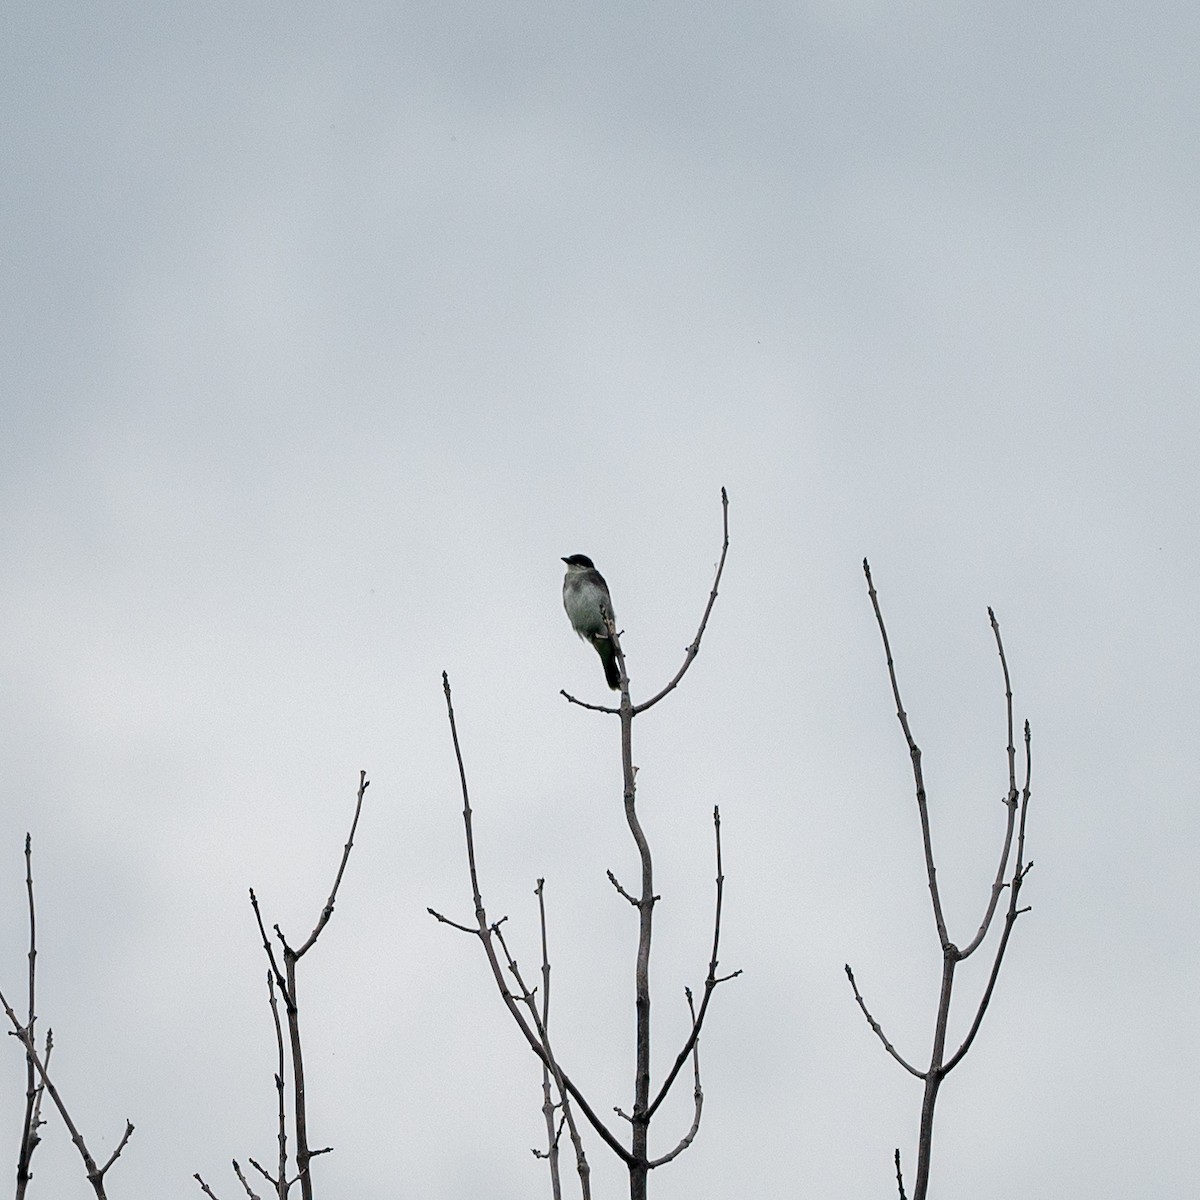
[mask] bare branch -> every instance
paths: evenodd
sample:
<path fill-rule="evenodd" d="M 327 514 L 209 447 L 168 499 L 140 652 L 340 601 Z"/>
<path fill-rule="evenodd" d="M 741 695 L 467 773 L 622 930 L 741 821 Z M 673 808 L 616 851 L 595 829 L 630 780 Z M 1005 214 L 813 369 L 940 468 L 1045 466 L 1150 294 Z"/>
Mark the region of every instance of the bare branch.
<path fill-rule="evenodd" d="M 310 1160 L 326 1150 L 313 1151 L 308 1144 L 306 1096 L 302 1044 L 296 995 L 296 972 L 298 960 L 313 946 L 331 918 L 339 889 L 347 866 L 369 781 L 364 770 L 360 770 L 360 779 L 350 829 L 328 898 L 308 939 L 297 950 L 291 946 L 278 923 L 273 926 L 283 952 L 282 970 L 267 934 L 255 892 L 250 888 L 250 900 L 275 983 L 279 988 L 286 1009 L 292 1070 L 297 1176 L 303 1200 L 313 1200 Z M 288 1188 L 282 1167 L 279 1179 L 272 1181 L 281 1199 L 286 1197 Z M 273 1011 L 278 1022 L 278 1014 L 272 1002 Z M 281 1142 L 285 1135 L 281 1124 Z M 278 1077 L 282 1081 L 282 1065 Z"/>
<path fill-rule="evenodd" d="M 994 916 L 999 898 L 1004 886 L 1004 877 L 1010 852 L 1017 811 L 1018 799 L 1015 775 L 1015 751 L 1013 741 L 1013 699 L 1008 667 L 1002 642 L 999 624 L 991 607 L 988 607 L 988 615 L 998 650 L 1005 686 L 1005 693 L 1009 787 L 1005 799 L 1007 810 L 1006 830 L 999 863 L 986 910 L 977 933 L 969 945 L 960 951 L 960 958 L 964 959 L 974 952 L 985 938 Z"/>
<path fill-rule="evenodd" d="M 879 1038 L 885 1049 L 896 1061 L 910 1073 L 920 1079 L 926 1079 L 926 1073 L 917 1069 L 907 1062 L 898 1052 L 885 1034 L 882 1028 L 869 1011 L 857 986 L 853 972 L 849 964 L 845 964 L 844 969 L 853 990 L 854 996 L 869 1025 Z"/>
<path fill-rule="evenodd" d="M 724 880 L 721 847 L 719 806 L 714 806 L 713 814 L 716 861 L 716 897 L 714 915 L 712 949 L 699 1014 L 692 1008 L 691 993 L 688 991 L 689 1007 L 693 1016 L 692 1028 L 670 1071 L 665 1078 L 656 1097 L 649 1107 L 649 1116 L 654 1113 L 665 1098 L 688 1055 L 697 1044 L 711 995 L 718 984 L 736 977 L 742 973 L 740 969 L 723 976 L 717 976 Z"/>
<path fill-rule="evenodd" d="M 100 1175 L 103 1176 L 118 1158 L 134 1131 L 134 1126 L 127 1120 L 126 1127 L 118 1144 L 104 1164 L 100 1169 Z"/>
<path fill-rule="evenodd" d="M 427 912 L 439 922 L 450 926 L 460 931 L 474 936 L 478 936 L 478 929 L 470 927 L 455 921 L 447 917 L 431 907 L 427 907 Z"/>
<path fill-rule="evenodd" d="M 124 1132 L 115 1150 L 102 1167 L 98 1166 L 70 1115 L 61 1096 L 48 1074 L 46 1065 L 38 1053 L 30 1032 L 20 1021 L 4 995 L 0 991 L 0 1002 L 13 1027 L 15 1035 L 22 1043 L 40 1078 L 43 1085 L 55 1104 L 85 1165 L 87 1176 L 99 1200 L 105 1200 L 104 1176 L 119 1156 L 134 1131 L 134 1126 L 128 1120 Z"/>
<path fill-rule="evenodd" d="M 685 1150 L 693 1141 L 698 1131 L 702 1114 L 703 1098 L 700 1075 L 698 1027 L 702 1017 L 698 1019 L 691 990 L 689 988 L 684 990 L 692 1022 L 693 1030 L 698 1032 L 692 1039 L 692 1057 L 694 1073 L 694 1112 L 692 1124 L 687 1132 L 673 1150 L 648 1164 L 649 1169 L 654 1169 L 669 1162 Z"/>
<path fill-rule="evenodd" d="M 556 1193 L 560 1186 L 557 1174 L 557 1153 L 558 1137 L 550 1130 L 553 1106 L 548 1084 L 552 1077 L 558 1093 L 562 1116 L 558 1129 L 561 1133 L 562 1123 L 566 1123 L 576 1157 L 576 1169 L 580 1181 L 582 1200 L 590 1200 L 590 1168 L 574 1116 L 570 1098 L 552 1050 L 549 1035 L 551 969 L 548 948 L 548 936 L 544 895 L 544 878 L 539 878 L 535 893 L 538 901 L 542 959 L 542 1005 L 539 1033 L 546 1051 L 546 1060 L 543 1064 L 546 1103 L 550 1106 L 547 1114 L 548 1130 L 551 1134 L 550 1145 L 552 1171 Z"/>
<path fill-rule="evenodd" d="M 354 837 L 361 813 L 365 791 L 370 786 L 364 770 L 360 770 L 360 780 L 353 819 L 347 841 L 344 846 L 341 860 L 328 898 L 316 925 L 306 942 L 294 953 L 297 959 L 303 956 L 315 942 L 332 915 L 336 898 L 354 842 Z"/>
<path fill-rule="evenodd" d="M 261 1200 L 258 1194 L 253 1191 L 248 1182 L 236 1158 L 232 1163 L 233 1170 L 241 1183 L 247 1195 L 247 1200 Z M 286 1188 L 284 1193 L 286 1196 Z"/>
<path fill-rule="evenodd" d="M 278 1200 L 286 1200 L 287 1194 L 286 1176 L 287 1166 L 287 1128 L 286 1105 L 286 1065 L 283 1033 L 276 995 L 274 974 L 269 969 L 266 974 L 269 1003 L 272 1016 L 277 1048 L 277 1066 L 274 1079 L 277 1096 L 278 1177 L 275 1183 Z M 234 1165 L 235 1172 L 239 1170 L 235 1160 Z"/>
<path fill-rule="evenodd" d="M 587 710 L 614 715 L 618 714 L 621 709 L 589 702 L 581 700 L 565 690 L 560 689 L 560 694 L 570 703 L 578 706 Z"/>
<path fill-rule="evenodd" d="M 271 970 L 280 989 L 286 1004 L 290 1004 L 291 1000 L 287 988 L 287 981 L 276 960 L 273 947 L 266 931 L 254 888 L 249 888 L 249 894 L 250 902 L 252 907 L 265 951 L 267 955 Z"/>
<path fill-rule="evenodd" d="M 1019 891 L 1032 864 L 1023 863 L 1027 808 L 1030 796 L 1031 758 L 1031 735 L 1029 721 L 1024 726 L 1026 770 L 1024 787 L 1021 794 L 1020 817 L 1017 841 L 1017 855 L 1009 885 L 1009 904 L 987 984 L 971 1026 L 960 1047 L 943 1066 L 943 1075 L 953 1069 L 967 1052 L 979 1030 L 995 987 L 1012 930 L 1018 916 L 1030 910 L 1018 907 Z"/>
<path fill-rule="evenodd" d="M 862 561 L 869 594 L 884 645 L 889 678 L 898 716 L 909 749 L 917 796 L 928 882 L 942 954 L 942 975 L 929 1068 L 920 1072 L 899 1055 L 865 1005 L 848 964 L 845 969 L 861 1011 L 889 1054 L 913 1075 L 924 1080 L 913 1200 L 926 1200 L 931 1164 L 933 1123 L 937 1097 L 942 1081 L 966 1054 L 978 1032 L 992 996 L 1015 920 L 1025 910 L 1018 906 L 1018 893 L 1029 868 L 1024 861 L 1024 841 L 1031 769 L 1029 722 L 1025 722 L 1026 782 L 1023 794 L 1017 792 L 1013 727 L 1013 699 L 1008 666 L 998 622 L 991 607 L 988 612 L 1004 678 L 1007 741 L 1008 789 L 1004 802 L 1008 810 L 1000 859 L 980 926 L 971 942 L 961 950 L 950 940 L 944 920 L 934 863 L 920 751 L 913 737 L 901 699 L 891 650 L 868 562 Z M 946 1041 L 956 966 L 982 945 L 996 914 L 1000 895 L 1007 885 L 1011 896 L 986 987 L 967 1034 L 957 1051 L 946 1058 Z M 1010 879 L 1005 883 L 1015 830 L 1017 847 Z M 902 1198 L 904 1189 L 898 1149 L 896 1153 L 897 1184 Z"/>
<path fill-rule="evenodd" d="M 248 1160 L 253 1168 L 259 1172 L 272 1186 L 278 1189 L 281 1183 L 283 1184 L 283 1190 L 285 1195 L 289 1185 L 281 1180 L 276 1180 L 270 1174 L 255 1158 L 251 1157 Z M 239 1170 L 239 1178 L 241 1174 Z"/>
<path fill-rule="evenodd" d="M 16 1200 L 23 1200 L 31 1174 L 30 1167 L 33 1153 L 40 1141 L 38 1131 L 40 1124 L 40 1101 L 43 1093 L 37 1082 L 37 1073 L 32 1058 L 26 1055 L 26 1101 L 17 1168 Z M 36 989 L 36 916 L 31 859 L 31 835 L 27 832 L 25 841 L 26 884 L 29 933 L 26 1030 L 33 1041 L 36 1019 L 35 1007 Z"/>
<path fill-rule="evenodd" d="M 612 871 L 608 870 L 606 873 L 610 882 L 619 895 L 629 902 L 632 906 L 637 907 L 640 902 L 628 892 L 620 883 Z"/>
<path fill-rule="evenodd" d="M 891 648 L 871 575 L 868 560 L 864 558 L 863 563 L 869 594 L 883 642 L 888 672 L 899 720 L 909 749 L 916 790 L 923 842 L 928 882 L 938 934 L 943 950 L 949 943 L 936 876 L 921 762 L 921 752 L 913 737 L 900 695 Z"/>
<path fill-rule="evenodd" d="M 721 553 L 716 569 L 713 585 L 694 640 L 686 649 L 684 662 L 672 680 L 659 692 L 648 700 L 637 705 L 634 709 L 635 715 L 648 709 L 657 703 L 673 690 L 680 682 L 699 652 L 701 641 L 718 594 L 718 589 L 729 547 L 729 532 L 728 515 L 729 503 L 726 489 L 722 487 L 721 494 L 723 521 L 723 539 Z"/>
<path fill-rule="evenodd" d="M 899 1200 L 906 1200 L 902 1173 L 901 1168 L 901 1155 L 900 1150 L 897 1146 L 894 1157 L 898 1189 L 899 1191 Z"/>
<path fill-rule="evenodd" d="M 473 826 L 468 784 L 457 731 L 448 674 L 443 671 L 443 688 L 463 799 L 463 816 L 469 875 L 476 917 L 476 928 L 470 931 L 478 937 L 484 949 L 494 981 L 507 1008 L 530 1047 L 544 1064 L 558 1070 L 563 1086 L 575 1100 L 597 1133 L 626 1164 L 631 1163 L 631 1155 L 597 1114 L 567 1074 L 554 1063 L 541 1039 L 526 1019 L 506 983 L 495 945 L 494 926 L 489 925 L 479 885 L 473 834 Z M 429 909 L 430 913 L 440 921 L 466 931 L 464 927 Z"/>
<path fill-rule="evenodd" d="M 565 1122 L 565 1106 L 563 1116 L 556 1120 L 557 1107 L 554 1100 L 555 1079 L 548 1061 L 542 1062 L 543 1117 L 546 1125 L 547 1147 L 545 1153 L 533 1148 L 534 1157 L 546 1158 L 549 1167 L 553 1200 L 561 1200 L 562 1192 L 559 1165 L 559 1148 L 561 1132 Z M 539 907 L 542 957 L 542 1003 L 540 1021 L 541 1034 L 544 1044 L 547 1039 L 550 1014 L 550 968 L 544 898 L 544 878 L 539 878 L 535 891 Z M 560 1095 L 569 1102 L 566 1092 L 561 1090 Z M 548 1046 L 547 1058 L 551 1057 Z"/>

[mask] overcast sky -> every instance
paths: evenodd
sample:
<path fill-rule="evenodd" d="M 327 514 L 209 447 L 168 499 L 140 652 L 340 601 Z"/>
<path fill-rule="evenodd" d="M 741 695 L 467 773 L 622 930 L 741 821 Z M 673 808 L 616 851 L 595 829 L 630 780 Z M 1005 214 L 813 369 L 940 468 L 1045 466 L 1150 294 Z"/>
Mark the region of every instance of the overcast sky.
<path fill-rule="evenodd" d="M 909 768 L 860 565 L 870 557 L 926 778 L 951 937 L 965 944 L 978 926 L 1003 829 L 1004 689 L 985 608 L 1001 619 L 1016 700 L 1035 737 L 1026 901 L 983 1032 L 939 1097 L 933 1197 L 1195 1197 L 1200 1166 L 1197 595 L 1200 12 L 1194 4 L 904 4 L 875 0 L 693 4 L 126 3 L 39 0 L 8 11 L 1 40 L 0 445 L 0 986 L 22 998 L 26 947 L 22 838 L 32 832 L 39 898 L 40 1021 L 55 1028 L 54 1075 L 98 1157 L 132 1119 L 137 1133 L 108 1178 L 111 1197 L 198 1197 L 195 1170 L 226 1200 L 239 1194 L 228 1160 L 273 1157 L 274 1044 L 248 887 L 297 942 L 318 918 L 347 832 L 360 768 L 372 782 L 334 918 L 301 969 L 311 1127 L 318 1195 L 351 1200 L 545 1197 L 538 1065 L 503 1009 L 474 940 L 432 922 L 426 905 L 470 921 L 458 791 L 439 678 L 449 670 L 473 793 L 485 899 L 528 967 L 537 966 L 534 881 L 547 878 L 558 1053 L 602 1114 L 632 1102 L 634 916 L 604 877 L 637 875 L 622 811 L 617 722 L 567 705 L 558 689 L 606 701 L 600 664 L 561 611 L 561 555 L 590 554 L 612 586 L 637 699 L 669 679 L 696 631 L 720 548 L 720 486 L 729 488 L 732 549 L 702 652 L 681 689 L 634 726 L 641 812 L 656 853 L 655 1063 L 669 1065 L 686 1028 L 682 988 L 703 983 L 712 899 L 712 806 L 722 806 L 726 888 L 723 967 L 745 973 L 717 991 L 703 1040 L 704 1120 L 693 1148 L 652 1177 L 655 1197 L 894 1196 L 893 1147 L 914 1163 L 920 1086 L 887 1056 L 853 1004 L 844 961 L 902 1054 L 928 1058 L 940 968 Z M 30 1195 L 61 1200 L 92 1194 L 60 1121 L 50 1113 Z M 0 1061 L 0 1154 L 15 1163 L 25 1066 L 15 1040 Z M 597 1197 L 621 1196 L 624 1176 L 594 1136 L 588 1141 Z M 985 964 L 962 969 L 950 1037 L 968 1027 Z M 660 1153 L 688 1128 L 690 1084 L 654 1127 Z"/>

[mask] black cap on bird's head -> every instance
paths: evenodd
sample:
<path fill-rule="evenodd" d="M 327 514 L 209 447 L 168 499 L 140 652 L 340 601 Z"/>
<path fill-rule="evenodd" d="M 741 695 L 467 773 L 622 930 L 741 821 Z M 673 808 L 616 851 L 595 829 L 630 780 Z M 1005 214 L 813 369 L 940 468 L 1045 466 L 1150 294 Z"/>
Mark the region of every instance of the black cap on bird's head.
<path fill-rule="evenodd" d="M 587 555 L 577 554 L 571 556 L 562 558 L 562 561 L 569 566 L 575 566 L 590 569 L 594 569 L 594 563 Z"/>

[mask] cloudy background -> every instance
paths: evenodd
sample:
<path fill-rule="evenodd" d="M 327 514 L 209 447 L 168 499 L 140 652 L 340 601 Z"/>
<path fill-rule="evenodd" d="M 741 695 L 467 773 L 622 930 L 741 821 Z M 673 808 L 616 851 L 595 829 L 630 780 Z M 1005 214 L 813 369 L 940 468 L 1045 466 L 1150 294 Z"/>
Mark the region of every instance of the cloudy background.
<path fill-rule="evenodd" d="M 1200 1113 L 1197 934 L 1197 378 L 1200 18 L 1193 4 L 904 4 L 865 0 L 752 5 L 288 3 L 42 3 L 9 10 L 0 42 L 3 356 L 0 440 L 0 984 L 22 997 L 25 943 L 22 835 L 33 833 L 39 905 L 40 1015 L 56 1031 L 55 1077 L 98 1157 L 109 1153 L 128 1115 L 138 1131 L 108 1180 L 112 1197 L 196 1197 L 195 1170 L 225 1198 L 240 1195 L 228 1159 L 273 1158 L 273 1040 L 248 886 L 297 942 L 318 918 L 347 830 L 360 768 L 373 781 L 335 917 L 301 970 L 311 1121 L 319 1194 L 353 1200 L 545 1196 L 538 1068 L 495 994 L 473 939 L 433 924 L 426 904 L 469 921 L 458 793 L 439 680 L 449 670 L 473 790 L 485 897 L 528 967 L 536 966 L 534 880 L 548 879 L 558 1049 L 600 1112 L 630 1103 L 634 920 L 603 875 L 636 876 L 622 817 L 616 722 L 566 705 L 558 689 L 606 700 L 599 665 L 560 611 L 561 554 L 591 554 L 612 584 L 637 697 L 670 678 L 695 631 L 720 548 L 720 486 L 730 489 L 732 550 L 704 648 L 683 688 L 635 727 L 642 813 L 657 854 L 656 1063 L 669 1064 L 685 1028 L 682 986 L 702 983 L 712 907 L 712 805 L 721 804 L 727 885 L 723 964 L 746 973 L 717 992 L 703 1044 L 705 1118 L 695 1146 L 653 1178 L 657 1197 L 893 1196 L 892 1147 L 914 1162 L 920 1086 L 886 1056 L 856 1010 L 841 968 L 849 959 L 874 1010 L 909 1059 L 928 1055 L 939 970 L 908 765 L 859 564 L 870 556 L 927 778 L 951 936 L 964 943 L 977 927 L 1003 826 L 1004 694 L 985 606 L 1002 620 L 1018 710 L 1035 728 L 1028 901 L 980 1039 L 940 1093 L 934 1196 L 1197 1196 Z M 50 1111 L 31 1196 L 91 1195 L 60 1122 Z M 12 1040 L 0 1065 L 0 1140 L 15 1160 L 25 1067 Z M 655 1129 L 659 1153 L 688 1127 L 687 1080 Z M 962 969 L 952 1037 L 967 1027 L 985 963 Z M 590 1138 L 597 1196 L 621 1195 L 623 1174 Z"/>

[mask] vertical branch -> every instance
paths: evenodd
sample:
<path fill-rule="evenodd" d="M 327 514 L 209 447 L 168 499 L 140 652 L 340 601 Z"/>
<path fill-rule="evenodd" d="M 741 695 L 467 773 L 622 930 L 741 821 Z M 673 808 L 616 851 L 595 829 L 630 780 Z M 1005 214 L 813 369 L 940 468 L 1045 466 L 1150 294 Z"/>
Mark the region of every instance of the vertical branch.
<path fill-rule="evenodd" d="M 297 1176 L 303 1200 L 312 1200 L 313 1194 L 310 1167 L 311 1159 L 329 1149 L 311 1150 L 308 1138 L 305 1081 L 297 992 L 296 966 L 299 959 L 312 948 L 330 920 L 352 848 L 369 781 L 365 771 L 361 771 L 352 823 L 330 892 L 314 927 L 306 941 L 297 949 L 290 944 L 278 924 L 273 927 L 283 953 L 282 971 L 267 934 L 254 891 L 250 891 L 251 903 L 273 976 L 284 1002 L 292 1067 Z M 285 1180 L 286 1157 L 284 1153 L 285 1133 L 281 1123 L 280 1139 L 283 1162 L 276 1185 L 282 1198 L 286 1196 L 288 1186 Z"/>
<path fill-rule="evenodd" d="M 549 1140 L 548 1147 L 555 1200 L 559 1198 L 561 1190 L 558 1168 L 558 1144 L 561 1125 L 556 1133 L 553 1115 L 555 1107 L 549 1085 L 552 1079 L 557 1090 L 563 1121 L 567 1127 L 576 1158 L 576 1168 L 580 1181 L 582 1200 L 590 1200 L 590 1168 L 574 1116 L 570 1096 L 564 1085 L 563 1076 L 552 1051 L 549 1034 L 550 998 L 550 963 L 548 951 L 548 937 L 544 896 L 544 878 L 539 878 L 536 890 L 539 912 L 542 958 L 542 1010 L 538 1028 L 546 1053 L 543 1069 L 544 1092 Z"/>
<path fill-rule="evenodd" d="M 277 925 L 276 929 L 284 948 L 284 960 L 286 973 L 285 1008 L 287 1018 L 293 1081 L 293 1116 L 295 1133 L 297 1174 L 301 1189 L 302 1200 L 312 1200 L 313 1194 L 310 1170 L 312 1154 L 308 1141 L 305 1082 L 298 1007 L 296 996 L 296 963 L 299 955 L 285 942 Z"/>
<path fill-rule="evenodd" d="M 554 1080 L 549 1061 L 545 1060 L 542 1065 L 543 1085 L 543 1112 L 547 1135 L 547 1148 L 545 1154 L 550 1171 L 552 1200 L 561 1200 L 562 1194 L 559 1166 L 559 1141 L 562 1125 L 556 1119 L 557 1107 L 554 1100 Z M 535 892 L 539 906 L 542 958 L 542 1002 L 540 1022 L 543 1040 L 547 1038 L 550 1013 L 550 969 L 544 899 L 544 878 L 539 878 Z M 541 1156 L 535 1149 L 535 1155 Z"/>
<path fill-rule="evenodd" d="M 267 976 L 269 1003 L 273 1020 L 277 1051 L 277 1066 L 274 1078 L 277 1095 L 278 1161 L 277 1174 L 273 1182 L 275 1186 L 278 1200 L 287 1200 L 288 1186 L 286 1179 L 287 1167 L 286 1089 L 285 1076 L 286 1067 L 284 1044 L 273 973 L 268 969 Z"/>
<path fill-rule="evenodd" d="M 26 1101 L 17 1168 L 16 1200 L 23 1200 L 31 1174 L 30 1165 L 33 1153 L 40 1140 L 38 1130 L 40 1123 L 40 1098 L 42 1094 L 32 1056 L 26 1054 Z M 36 917 L 31 862 L 31 835 L 27 831 L 25 843 L 26 881 L 29 929 L 27 1031 L 30 1040 L 34 1040 L 36 980 Z M 49 1057 L 50 1043 L 48 1034 L 46 1056 Z"/>
<path fill-rule="evenodd" d="M 621 688 L 620 719 L 624 812 L 638 852 L 641 866 L 641 895 L 633 901 L 638 913 L 638 942 L 635 966 L 635 998 L 636 1020 L 634 1102 L 631 1120 L 630 1170 L 631 1200 L 645 1200 L 649 1165 L 648 1127 L 650 1122 L 651 1002 L 649 976 L 655 897 L 653 887 L 653 866 L 650 848 L 636 811 L 636 771 L 632 758 L 632 723 L 635 711 L 630 699 L 625 659 L 611 614 L 605 614 L 608 632 L 613 644 L 619 668 Z"/>
<path fill-rule="evenodd" d="M 26 1053 L 27 1069 L 27 1102 L 18 1167 L 17 1196 L 23 1197 L 30 1177 L 29 1162 L 38 1140 L 37 1130 L 41 1124 L 40 1111 L 43 1092 L 50 1095 L 84 1163 L 87 1178 L 99 1200 L 106 1200 L 104 1178 L 124 1149 L 134 1131 L 134 1126 L 127 1120 L 125 1129 L 115 1149 L 103 1164 L 97 1163 L 65 1105 L 62 1097 L 48 1073 L 48 1065 L 53 1045 L 51 1033 L 47 1032 L 45 1056 L 38 1055 L 34 1034 L 35 1010 L 36 919 L 31 862 L 31 836 L 27 833 L 25 842 L 26 878 L 30 932 L 27 981 L 28 995 L 28 1020 L 23 1024 L 1 991 L 0 1003 Z"/>
<path fill-rule="evenodd" d="M 918 1144 L 918 1159 L 914 1189 L 914 1200 L 925 1200 L 931 1163 L 933 1125 L 937 1096 L 946 1073 L 943 1064 L 949 1014 L 955 970 L 958 960 L 957 950 L 951 945 L 944 950 L 942 975 L 930 1067 L 924 1075 L 924 1091 L 920 1116 Z"/>
<path fill-rule="evenodd" d="M 718 976 L 719 953 L 724 882 L 721 845 L 719 806 L 714 806 L 713 815 L 716 865 L 716 894 L 711 955 L 704 986 L 704 993 L 697 1013 L 692 1005 L 689 993 L 689 1007 L 692 1017 L 692 1028 L 671 1069 L 667 1074 L 649 1110 L 651 1117 L 666 1097 L 683 1065 L 697 1043 L 711 996 L 717 985 L 742 974 L 741 968 L 722 976 Z"/>

